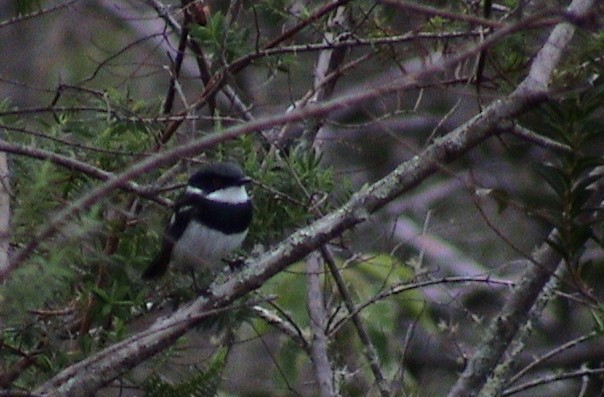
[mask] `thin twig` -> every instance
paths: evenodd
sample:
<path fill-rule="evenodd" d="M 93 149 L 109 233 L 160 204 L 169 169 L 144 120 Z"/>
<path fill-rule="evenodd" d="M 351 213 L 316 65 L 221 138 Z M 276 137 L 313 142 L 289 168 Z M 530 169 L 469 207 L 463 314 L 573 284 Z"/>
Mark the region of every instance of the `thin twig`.
<path fill-rule="evenodd" d="M 321 253 L 327 265 L 340 293 L 349 313 L 351 319 L 356 329 L 358 335 L 364 347 L 363 352 L 368 362 L 376 381 L 379 392 L 382 397 L 391 397 L 390 387 L 383 374 L 377 352 L 360 317 L 351 295 L 330 251 L 324 245 L 321 249 Z"/>
<path fill-rule="evenodd" d="M 259 317 L 267 323 L 275 327 L 290 338 L 306 352 L 310 356 L 311 354 L 310 345 L 302 333 L 301 333 L 299 328 L 294 326 L 291 321 L 285 320 L 272 311 L 260 306 L 253 306 L 252 309 Z"/>
<path fill-rule="evenodd" d="M 504 286 L 511 287 L 516 286 L 514 282 L 507 280 L 493 278 L 489 276 L 458 276 L 454 277 L 442 277 L 437 279 L 433 279 L 421 281 L 412 281 L 402 282 L 392 286 L 387 289 L 380 292 L 363 303 L 356 305 L 354 311 L 347 316 L 338 320 L 331 328 L 329 334 L 333 335 L 348 321 L 353 317 L 350 316 L 359 314 L 361 311 L 374 304 L 389 297 L 413 290 L 435 285 L 448 284 L 457 284 L 476 283 L 497 286 Z"/>
<path fill-rule="evenodd" d="M 604 368 L 596 368 L 592 369 L 588 368 L 583 368 L 578 370 L 552 375 L 545 376 L 525 383 L 516 387 L 505 390 L 500 396 L 505 397 L 539 386 L 559 381 L 581 377 L 586 375 L 597 376 L 604 374 Z"/>
<path fill-rule="evenodd" d="M 526 374 L 533 369 L 544 362 L 553 357 L 568 350 L 577 345 L 594 338 L 601 336 L 601 332 L 597 331 L 593 331 L 589 333 L 576 338 L 569 341 L 561 345 L 541 356 L 535 358 L 531 363 L 527 365 L 510 378 L 507 385 L 510 385 L 516 382 Z"/>
<path fill-rule="evenodd" d="M 507 129 L 506 132 L 525 140 L 536 144 L 544 148 L 562 152 L 567 153 L 572 152 L 572 148 L 567 145 L 546 137 L 539 134 L 529 129 L 515 123 L 511 128 Z"/>
<path fill-rule="evenodd" d="M 8 267 L 9 259 L 9 250 L 11 215 L 11 211 L 10 202 L 11 198 L 10 179 L 10 174 L 9 165 L 6 153 L 0 153 L 0 269 L 4 269 Z M 0 140 L 0 144 L 4 141 Z"/>

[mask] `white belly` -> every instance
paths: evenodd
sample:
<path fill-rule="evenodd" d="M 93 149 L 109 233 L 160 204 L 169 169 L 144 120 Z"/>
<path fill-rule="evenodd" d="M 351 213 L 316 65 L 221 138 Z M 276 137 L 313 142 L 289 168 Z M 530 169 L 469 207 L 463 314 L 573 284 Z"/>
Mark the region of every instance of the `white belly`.
<path fill-rule="evenodd" d="M 172 261 L 175 265 L 199 270 L 204 269 L 215 271 L 221 269 L 223 265 L 221 259 L 233 251 L 240 247 L 247 234 L 247 230 L 241 233 L 228 235 L 207 228 L 197 223 L 191 223 L 173 248 Z"/>

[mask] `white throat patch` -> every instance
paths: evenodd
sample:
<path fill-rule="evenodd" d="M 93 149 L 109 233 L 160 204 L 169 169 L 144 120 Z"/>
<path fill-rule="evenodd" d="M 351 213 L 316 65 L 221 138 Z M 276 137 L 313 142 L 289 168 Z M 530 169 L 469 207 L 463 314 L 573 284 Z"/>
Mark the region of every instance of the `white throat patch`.
<path fill-rule="evenodd" d="M 186 194 L 189 194 L 206 198 L 213 201 L 234 204 L 239 204 L 247 202 L 250 199 L 244 186 L 234 186 L 221 189 L 215 191 L 211 193 L 207 194 L 201 189 L 193 186 L 188 186 L 186 189 Z"/>
<path fill-rule="evenodd" d="M 207 195 L 206 197 L 211 200 L 218 202 L 222 202 L 234 204 L 238 204 L 247 202 L 250 199 L 244 186 L 234 186 L 226 188 L 217 190 Z"/>

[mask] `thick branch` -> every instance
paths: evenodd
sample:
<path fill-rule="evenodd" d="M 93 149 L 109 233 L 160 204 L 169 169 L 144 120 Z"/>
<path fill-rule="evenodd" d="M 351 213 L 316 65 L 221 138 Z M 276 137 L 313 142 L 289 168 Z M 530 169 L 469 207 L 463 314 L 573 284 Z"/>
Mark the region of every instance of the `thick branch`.
<path fill-rule="evenodd" d="M 538 320 L 546 306 L 555 295 L 555 293 L 566 270 L 566 266 L 560 261 L 554 277 L 550 276 L 548 281 L 545 286 L 541 289 L 540 293 L 528 314 L 527 320 L 518 331 L 510 346 L 506 349 L 507 353 L 504 360 L 497 365 L 489 379 L 483 387 L 479 395 L 481 397 L 495 397 L 500 396 L 512 373 L 517 369 L 519 361 L 518 358 L 525 347 L 526 341 L 532 332 L 536 321 Z M 528 268 L 533 267 L 529 264 Z"/>

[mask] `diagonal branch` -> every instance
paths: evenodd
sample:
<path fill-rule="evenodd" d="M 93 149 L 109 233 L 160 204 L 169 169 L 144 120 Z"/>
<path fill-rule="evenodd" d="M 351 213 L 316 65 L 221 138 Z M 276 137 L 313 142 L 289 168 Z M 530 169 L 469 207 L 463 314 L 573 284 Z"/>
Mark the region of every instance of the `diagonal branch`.
<path fill-rule="evenodd" d="M 56 165 L 80 172 L 85 175 L 102 181 L 106 181 L 112 178 L 115 174 L 111 172 L 103 170 L 85 162 L 50 151 L 29 146 L 25 146 L 0 140 L 0 153 L 11 153 L 49 161 Z M 157 196 L 156 192 L 148 188 L 131 181 L 128 181 L 123 184 L 122 188 L 163 205 L 168 206 L 170 205 L 169 201 Z"/>

